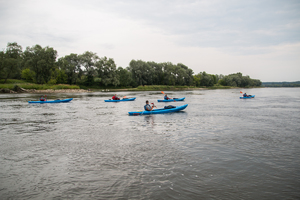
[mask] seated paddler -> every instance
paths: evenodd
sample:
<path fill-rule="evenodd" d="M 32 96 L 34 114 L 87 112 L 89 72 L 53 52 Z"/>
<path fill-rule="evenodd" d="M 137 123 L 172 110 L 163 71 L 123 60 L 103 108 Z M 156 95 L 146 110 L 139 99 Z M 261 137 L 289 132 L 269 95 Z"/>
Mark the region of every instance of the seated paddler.
<path fill-rule="evenodd" d="M 120 100 L 120 98 L 118 98 L 116 94 L 111 98 L 114 100 Z"/>
<path fill-rule="evenodd" d="M 40 97 L 40 101 L 47 101 L 46 94 L 44 97 L 43 95 Z"/>
<path fill-rule="evenodd" d="M 168 97 L 167 94 L 165 94 L 164 99 L 167 100 L 172 99 Z"/>
<path fill-rule="evenodd" d="M 153 106 L 150 105 L 148 100 L 146 100 L 146 105 L 144 107 L 145 111 L 151 111 L 153 109 L 154 105 L 153 103 Z"/>

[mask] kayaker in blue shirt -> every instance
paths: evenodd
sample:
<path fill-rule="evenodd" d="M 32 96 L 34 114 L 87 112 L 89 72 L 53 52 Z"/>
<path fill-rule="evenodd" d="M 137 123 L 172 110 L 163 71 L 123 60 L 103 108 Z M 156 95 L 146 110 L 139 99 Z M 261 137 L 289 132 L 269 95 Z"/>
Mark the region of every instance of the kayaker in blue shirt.
<path fill-rule="evenodd" d="M 243 97 L 247 97 L 249 96 L 245 93 L 244 92 Z"/>
<path fill-rule="evenodd" d="M 152 107 L 155 107 L 153 103 L 153 106 L 150 105 L 148 100 L 146 100 L 146 105 L 144 107 L 145 111 L 150 111 L 154 108 Z"/>
<path fill-rule="evenodd" d="M 165 94 L 164 99 L 167 100 L 172 99 L 168 97 L 167 94 Z"/>

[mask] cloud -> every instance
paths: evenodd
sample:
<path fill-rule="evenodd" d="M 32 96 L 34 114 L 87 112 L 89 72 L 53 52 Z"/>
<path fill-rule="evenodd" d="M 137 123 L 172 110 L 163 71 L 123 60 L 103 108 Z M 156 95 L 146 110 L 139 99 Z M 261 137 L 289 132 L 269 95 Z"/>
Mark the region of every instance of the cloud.
<path fill-rule="evenodd" d="M 102 0 L 98 1 L 93 0 L 81 1 L 52 1 L 12 1 L 12 4 L 2 2 L 1 26 L 5 27 L 4 32 L 18 32 L 22 31 L 31 36 L 40 35 L 46 35 L 52 34 L 54 38 L 59 34 L 58 38 L 69 38 L 77 40 L 85 34 L 88 36 L 96 32 L 103 36 L 108 30 L 114 32 L 118 28 L 120 35 L 125 30 L 133 27 L 123 26 L 118 21 L 126 20 L 135 22 L 141 25 L 152 27 L 155 30 L 160 30 L 161 34 L 172 36 L 176 36 L 175 43 L 182 46 L 208 47 L 221 48 L 233 48 L 260 46 L 266 46 L 300 42 L 300 2 L 291 0 L 285 1 L 272 1 L 268 0 L 264 1 L 257 0 L 251 1 L 238 1 L 234 0 L 222 1 L 218 0 L 210 1 L 187 1 L 177 0 L 173 1 L 159 0 L 146 1 L 130 0 L 124 1 L 118 0 L 111 2 Z M 112 34 L 110 38 L 118 38 L 117 34 Z"/>
<path fill-rule="evenodd" d="M 0 1 L 0 25 L 2 29 L 0 33 L 0 44 L 2 48 L 6 46 L 7 42 L 17 42 L 24 47 L 37 44 L 54 47 L 60 56 L 76 53 L 80 54 L 86 51 L 96 52 L 100 57 L 105 56 L 113 58 L 119 66 L 127 67 L 131 59 L 141 59 L 146 61 L 184 63 L 196 72 L 205 71 L 209 73 L 219 73 L 226 74 L 238 71 L 247 72 L 249 76 L 257 75 L 256 71 L 251 71 L 250 62 L 254 66 L 260 66 L 265 69 L 270 69 L 271 65 L 275 67 L 284 66 L 284 62 L 289 63 L 288 71 L 294 81 L 295 77 L 292 71 L 299 67 L 299 60 L 293 52 L 299 52 L 300 34 L 300 2 L 296 0 L 260 0 L 246 1 L 230 0 L 226 1 L 216 0 L 176 0 L 172 1 L 162 0 L 143 1 L 133 0 L 116 0 L 112 1 L 102 0 L 87 0 L 83 2 L 76 0 L 58 0 L 46 1 L 30 0 L 26 1 L 20 0 L 13 0 L 9 1 Z M 277 59 L 277 63 L 271 61 Z"/>
<path fill-rule="evenodd" d="M 180 36 L 177 42 L 181 45 L 204 47 L 214 47 L 218 48 L 237 47 L 267 46 L 298 42 L 300 41 L 300 35 L 298 34 L 300 30 L 300 1 L 217 1 L 154 1 L 156 0 L 145 3 L 140 1 L 117 1 L 111 6 L 106 5 L 108 9 L 118 15 L 140 21 L 153 27 L 161 29 L 164 34 Z"/>

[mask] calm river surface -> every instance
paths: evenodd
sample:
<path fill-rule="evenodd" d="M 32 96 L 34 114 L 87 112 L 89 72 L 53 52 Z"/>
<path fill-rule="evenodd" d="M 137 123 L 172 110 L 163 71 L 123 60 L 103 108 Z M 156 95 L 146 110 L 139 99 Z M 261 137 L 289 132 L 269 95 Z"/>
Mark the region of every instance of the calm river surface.
<path fill-rule="evenodd" d="M 181 199 L 294 199 L 300 199 L 300 88 L 259 88 L 241 90 L 250 94 L 256 95 L 254 99 L 239 99 L 241 89 L 217 90 L 174 91 L 166 92 L 170 97 L 186 97 L 185 102 L 158 103 L 156 99 L 163 99 L 161 92 L 117 92 L 118 96 L 137 97 L 134 102 L 107 103 L 103 101 L 112 97 L 113 93 L 109 92 L 54 94 L 48 94 L 48 99 L 75 98 L 69 103 L 32 105 L 27 102 L 38 98 L 39 94 L 0 94 L 0 199 Z M 183 112 L 148 116 L 129 116 L 128 111 L 142 110 L 146 99 L 158 106 L 190 104 Z"/>

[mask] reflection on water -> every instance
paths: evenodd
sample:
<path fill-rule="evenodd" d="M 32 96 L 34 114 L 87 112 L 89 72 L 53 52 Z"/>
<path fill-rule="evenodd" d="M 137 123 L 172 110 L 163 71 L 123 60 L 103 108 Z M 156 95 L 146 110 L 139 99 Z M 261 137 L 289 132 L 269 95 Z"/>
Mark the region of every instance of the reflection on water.
<path fill-rule="evenodd" d="M 245 92 L 257 95 L 254 99 L 243 100 L 239 99 L 239 89 L 223 90 L 172 91 L 168 92 L 169 97 L 186 97 L 185 102 L 158 103 L 157 99 L 163 98 L 162 92 L 119 92 L 117 96 L 138 97 L 134 102 L 105 103 L 104 100 L 112 97 L 112 92 L 100 92 L 83 94 L 48 94 L 48 99 L 75 98 L 70 103 L 29 105 L 27 101 L 39 98 L 34 94 L 0 94 L 0 178 L 0 196 L 4 199 L 299 199 L 300 172 L 299 168 L 300 140 L 300 114 L 300 88 L 263 88 L 261 89 L 245 89 Z M 175 105 L 190 104 L 183 112 L 156 115 L 136 116 L 128 116 L 128 111 L 142 110 L 146 99 L 155 103 L 157 107 L 163 107 L 170 104 Z"/>
<path fill-rule="evenodd" d="M 153 115 L 147 115 L 149 116 L 144 116 L 144 118 L 148 125 L 151 125 L 149 126 L 153 128 L 155 124 L 154 119 L 155 121 L 155 116 Z"/>

